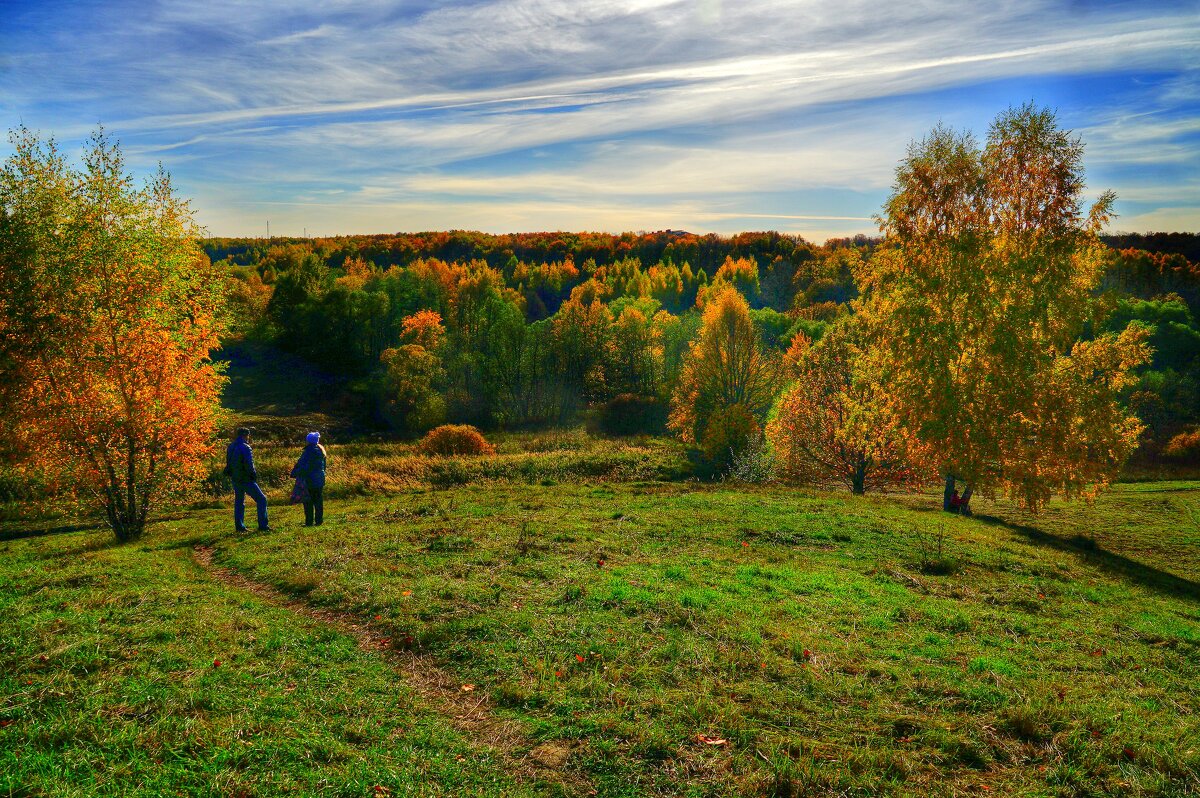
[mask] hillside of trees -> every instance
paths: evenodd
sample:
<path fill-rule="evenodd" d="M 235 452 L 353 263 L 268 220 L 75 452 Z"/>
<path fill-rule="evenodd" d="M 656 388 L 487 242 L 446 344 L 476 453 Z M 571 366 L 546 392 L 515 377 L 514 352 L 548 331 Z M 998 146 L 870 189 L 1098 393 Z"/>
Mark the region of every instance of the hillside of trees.
<path fill-rule="evenodd" d="M 155 497 L 200 475 L 214 439 L 226 377 L 209 356 L 219 342 L 231 362 L 248 351 L 294 362 L 279 385 L 335 402 L 338 422 L 412 438 L 446 424 L 508 430 L 587 424 L 606 435 L 673 434 L 685 444 L 697 475 L 842 484 L 855 491 L 945 479 L 944 508 L 968 511 L 972 492 L 1004 492 L 1035 510 L 1054 496 L 1095 496 L 1139 448 L 1144 461 L 1200 461 L 1200 268 L 1189 258 L 1196 236 L 1159 234 L 1101 240 L 1116 197 L 1107 191 L 1085 208 L 1082 144 L 1047 110 L 1028 105 L 999 113 L 983 141 L 940 125 L 909 147 L 879 221 L 883 237 L 810 242 L 777 232 L 698 236 L 687 232 L 482 234 L 461 231 L 316 239 L 197 239 L 195 222 L 163 172 L 136 187 L 115 144 L 97 131 L 79 168 L 70 165 L 53 142 L 22 128 L 10 133 L 16 152 L 0 169 L 0 363 L 11 475 L 4 478 L 26 495 L 42 484 L 84 490 L 123 540 L 139 535 Z"/>
<path fill-rule="evenodd" d="M 798 236 L 767 231 L 728 237 L 672 231 L 621 234 L 549 232 L 501 235 L 455 231 L 306 239 L 205 239 L 200 243 L 211 259 L 229 274 L 233 328 L 237 335 L 270 343 L 302 356 L 341 381 L 342 390 L 357 399 L 357 423 L 413 436 L 443 421 L 469 423 L 485 428 L 514 428 L 573 423 L 589 408 L 617 429 L 650 432 L 663 431 L 670 397 L 679 383 L 685 352 L 698 331 L 705 297 L 719 284 L 732 285 L 747 301 L 751 319 L 765 349 L 783 355 L 799 336 L 818 341 L 829 324 L 849 313 L 857 295 L 854 267 L 868 259 L 881 240 L 862 236 L 815 245 Z M 1195 252 L 1200 236 L 1188 234 L 1107 237 L 1111 252 L 1093 301 L 1087 334 L 1119 332 L 1134 323 L 1148 327 L 1154 355 L 1122 397 L 1147 426 L 1142 454 L 1154 455 L 1200 419 L 1200 267 L 1181 252 Z"/>

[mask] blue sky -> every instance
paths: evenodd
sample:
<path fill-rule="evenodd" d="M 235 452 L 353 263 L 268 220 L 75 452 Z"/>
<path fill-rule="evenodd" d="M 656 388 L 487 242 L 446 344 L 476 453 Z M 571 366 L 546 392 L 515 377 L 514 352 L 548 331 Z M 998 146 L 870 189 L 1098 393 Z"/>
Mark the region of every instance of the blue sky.
<path fill-rule="evenodd" d="M 1063 124 L 1083 136 L 1090 194 L 1113 188 L 1119 197 L 1113 230 L 1200 230 L 1200 3 L 1003 0 L 975 3 L 916 0 L 892 6 L 875 0 L 828 3 L 767 0 L 474 0 L 459 2 L 156 0 L 81 2 L 0 0 L 0 122 L 52 133 L 67 150 L 78 147 L 99 121 L 120 141 L 133 171 L 146 174 L 161 160 L 212 235 L 263 235 L 300 235 L 459 229 L 491 231 L 684 229 L 696 232 L 777 229 L 814 239 L 876 230 L 874 222 L 906 146 L 940 121 L 983 134 L 1000 109 L 1029 101 L 1056 108 Z"/>

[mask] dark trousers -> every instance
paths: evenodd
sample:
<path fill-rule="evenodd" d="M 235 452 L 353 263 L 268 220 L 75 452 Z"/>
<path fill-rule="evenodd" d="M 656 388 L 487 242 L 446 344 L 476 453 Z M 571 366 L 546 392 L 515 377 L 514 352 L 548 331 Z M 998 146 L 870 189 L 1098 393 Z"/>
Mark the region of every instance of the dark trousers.
<path fill-rule="evenodd" d="M 240 530 L 244 528 L 245 498 L 248 494 L 256 503 L 258 528 L 264 529 L 268 526 L 267 499 L 256 482 L 244 483 L 235 482 L 233 485 L 235 492 L 234 514 L 235 528 Z"/>
<path fill-rule="evenodd" d="M 309 498 L 303 503 L 305 514 L 305 521 L 306 525 L 321 525 L 323 522 L 323 487 L 309 487 L 308 492 Z"/>

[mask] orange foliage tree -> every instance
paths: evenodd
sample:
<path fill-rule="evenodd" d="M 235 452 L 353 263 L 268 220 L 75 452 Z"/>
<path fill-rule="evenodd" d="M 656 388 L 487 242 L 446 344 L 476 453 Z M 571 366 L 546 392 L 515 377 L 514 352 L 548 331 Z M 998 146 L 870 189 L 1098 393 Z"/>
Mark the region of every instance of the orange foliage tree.
<path fill-rule="evenodd" d="M 904 425 L 933 450 L 945 480 L 945 507 L 958 481 L 965 482 L 963 497 L 968 503 L 973 490 L 1003 491 L 1036 510 L 1056 492 L 1069 496 L 1089 495 L 1112 479 L 1137 442 L 1141 424 L 1122 410 L 1117 395 L 1130 381 L 1130 370 L 1146 360 L 1145 331 L 1132 326 L 1124 332 L 1081 341 L 1093 308 L 1091 298 L 1110 256 L 1097 236 L 1110 214 L 1113 195 L 1106 192 L 1085 215 L 1083 205 L 1082 143 L 1058 126 L 1054 113 L 1029 105 L 999 114 L 982 149 L 971 136 L 939 127 L 909 149 L 880 222 L 887 239 L 856 275 L 864 296 L 855 304 L 870 334 L 873 363 L 888 389 L 887 398 Z"/>
<path fill-rule="evenodd" d="M 706 299 L 699 336 L 689 347 L 673 400 L 669 424 L 687 444 L 700 447 L 710 459 L 732 457 L 761 429 L 761 424 L 775 397 L 779 370 L 778 359 L 765 350 L 751 320 L 747 302 L 733 286 L 723 283 Z"/>
<path fill-rule="evenodd" d="M 445 334 L 440 314 L 430 310 L 422 310 L 402 320 L 402 345 L 384 351 L 380 356 L 382 391 L 381 414 L 394 425 L 408 432 L 419 432 L 440 424 L 446 416 L 445 402 L 438 390 L 439 384 L 444 381 L 445 374 L 439 354 Z"/>
<path fill-rule="evenodd" d="M 816 344 L 799 334 L 785 357 L 794 380 L 779 398 L 765 432 L 774 452 L 775 467 L 785 479 L 807 483 L 834 483 L 849 486 L 854 494 L 917 483 L 922 472 L 912 464 L 918 460 L 918 452 L 907 451 L 906 440 L 893 413 L 880 399 L 883 394 L 875 376 L 864 371 L 856 330 L 848 320 L 833 325 Z"/>
<path fill-rule="evenodd" d="M 23 469 L 49 475 L 99 508 L 120 542 L 140 536 L 152 506 L 163 494 L 204 476 L 212 447 L 223 377 L 208 357 L 222 329 L 219 312 L 224 283 L 197 246 L 191 212 L 162 171 L 140 188 L 126 173 L 119 148 L 98 131 L 85 149 L 83 169 L 70 168 L 53 143 L 20 128 L 9 135 L 14 150 L 0 173 L 0 333 L 5 345 L 0 360 L 4 421 Z"/>

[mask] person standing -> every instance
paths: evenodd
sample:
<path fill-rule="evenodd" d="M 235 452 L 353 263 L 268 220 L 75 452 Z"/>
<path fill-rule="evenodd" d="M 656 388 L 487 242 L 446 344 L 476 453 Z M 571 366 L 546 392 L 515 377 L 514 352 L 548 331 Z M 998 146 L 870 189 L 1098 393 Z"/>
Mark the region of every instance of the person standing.
<path fill-rule="evenodd" d="M 319 443 L 320 436 L 319 432 L 309 432 L 306 437 L 306 446 L 291 473 L 292 477 L 303 480 L 308 494 L 303 503 L 305 514 L 305 526 L 321 525 L 323 521 L 323 489 L 325 482 L 327 455 L 325 448 Z"/>
<path fill-rule="evenodd" d="M 245 498 L 248 494 L 256 503 L 258 531 L 271 531 L 268 521 L 267 500 L 257 483 L 257 476 L 251 448 L 249 444 L 251 431 L 243 427 L 236 430 L 236 439 L 227 447 L 225 473 L 231 480 L 235 493 L 234 511 L 235 531 L 240 532 L 248 531 L 244 523 L 245 507 Z"/>

